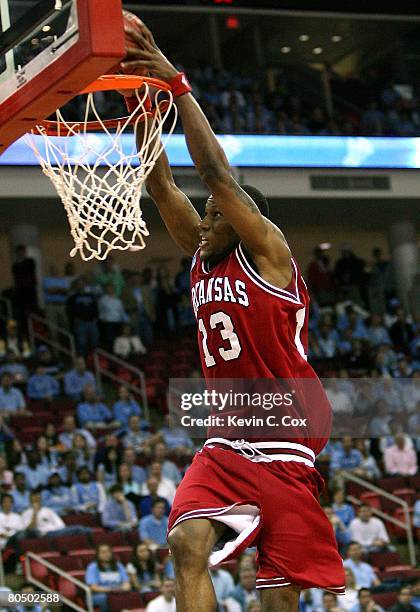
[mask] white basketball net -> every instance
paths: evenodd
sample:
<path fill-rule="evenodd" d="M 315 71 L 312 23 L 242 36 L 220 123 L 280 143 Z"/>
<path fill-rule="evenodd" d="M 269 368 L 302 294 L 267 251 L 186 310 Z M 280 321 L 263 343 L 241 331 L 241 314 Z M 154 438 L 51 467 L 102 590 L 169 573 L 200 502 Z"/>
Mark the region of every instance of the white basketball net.
<path fill-rule="evenodd" d="M 149 84 L 145 83 L 144 87 L 136 92 L 138 106 L 128 118 L 120 120 L 116 129 L 110 132 L 96 110 L 93 93 L 88 93 L 84 120 L 77 124 L 65 121 L 59 109 L 56 113 L 58 136 L 50 136 L 44 127 L 38 125 L 36 129 L 41 136 L 28 135 L 28 143 L 38 158 L 43 171 L 52 182 L 65 208 L 75 245 L 70 253 L 72 257 L 78 252 L 84 261 L 93 259 L 104 260 L 112 249 L 137 251 L 145 247 L 144 237 L 149 235 L 140 205 L 142 187 L 173 130 L 177 119 L 177 113 L 171 92 L 152 90 L 156 109 L 152 116 L 145 106 L 151 92 Z M 123 134 L 135 117 L 134 130 L 146 117 L 142 140 L 137 151 L 134 133 Z M 106 138 L 90 133 L 87 128 L 89 115 L 95 116 Z M 167 134 L 162 138 L 163 126 L 171 113 L 170 126 Z M 127 148 L 127 138 L 133 140 L 131 145 Z"/>

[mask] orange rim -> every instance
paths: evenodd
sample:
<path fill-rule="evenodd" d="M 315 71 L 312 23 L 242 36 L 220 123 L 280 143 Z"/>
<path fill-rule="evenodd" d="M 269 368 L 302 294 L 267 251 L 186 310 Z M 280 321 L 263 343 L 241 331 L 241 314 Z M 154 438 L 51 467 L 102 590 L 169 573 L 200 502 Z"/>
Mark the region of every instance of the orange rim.
<path fill-rule="evenodd" d="M 165 91 L 170 91 L 171 89 L 170 85 L 162 80 L 145 76 L 132 75 L 116 74 L 114 75 L 104 75 L 100 77 L 79 93 L 84 94 L 100 91 L 131 89 L 140 89 L 145 84 L 147 84 Z"/>
<path fill-rule="evenodd" d="M 135 115 L 130 120 L 130 114 L 128 116 L 100 121 L 68 121 L 65 125 L 57 121 L 51 120 L 43 120 L 31 130 L 31 134 L 45 134 L 49 136 L 71 136 L 80 133 L 81 130 L 89 132 L 94 131 L 100 131 L 105 127 L 108 129 L 114 129 L 124 123 L 134 124 L 138 120 L 139 116 Z M 79 93 L 86 94 L 101 91 L 140 89 L 146 84 L 162 91 L 171 91 L 170 85 L 159 79 L 145 76 L 116 74 L 117 75 L 104 75 L 100 77 Z M 152 117 L 156 114 L 156 109 L 142 113 L 139 120 L 143 121 L 148 117 Z M 169 101 L 162 101 L 161 104 L 169 104 Z M 160 112 L 166 112 L 166 109 L 162 107 Z"/>

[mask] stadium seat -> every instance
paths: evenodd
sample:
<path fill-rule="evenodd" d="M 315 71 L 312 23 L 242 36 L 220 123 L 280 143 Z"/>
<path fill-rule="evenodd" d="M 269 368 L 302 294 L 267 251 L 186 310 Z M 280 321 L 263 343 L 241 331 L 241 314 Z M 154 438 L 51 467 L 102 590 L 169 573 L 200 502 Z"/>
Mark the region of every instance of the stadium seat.
<path fill-rule="evenodd" d="M 76 549 L 84 549 L 89 548 L 90 544 L 89 540 L 87 535 L 81 534 L 82 535 L 66 536 L 61 536 L 54 538 L 54 542 L 57 550 L 63 553 Z"/>
<path fill-rule="evenodd" d="M 132 559 L 133 555 L 133 551 L 132 547 L 128 546 L 118 546 L 113 548 L 113 552 L 115 556 L 119 559 L 119 561 L 125 565 L 129 563 Z"/>
<path fill-rule="evenodd" d="M 134 547 L 138 544 L 140 540 L 138 532 L 136 529 L 126 532 L 126 537 L 127 541 L 130 545 Z"/>
<path fill-rule="evenodd" d="M 158 591 L 150 591 L 152 592 L 144 593 L 142 596 L 146 604 L 160 595 L 160 592 Z"/>
<path fill-rule="evenodd" d="M 418 490 L 420 490 L 420 474 L 416 474 L 408 477 L 408 486 L 413 489 Z"/>
<path fill-rule="evenodd" d="M 32 552 L 36 554 L 49 551 L 57 552 L 54 546 L 54 543 L 52 539 L 46 537 L 44 538 L 28 538 L 21 541 L 20 545 L 22 552 Z"/>
<path fill-rule="evenodd" d="M 92 539 L 95 546 L 102 544 L 106 544 L 112 547 L 117 546 L 122 546 L 126 544 L 124 534 L 120 532 L 109 532 L 107 533 L 103 533 L 93 534 Z"/>
<path fill-rule="evenodd" d="M 393 494 L 398 497 L 399 497 L 404 501 L 410 506 L 413 506 L 415 501 L 416 496 L 416 492 L 415 489 L 409 488 L 404 488 L 402 489 L 396 489 Z"/>
<path fill-rule="evenodd" d="M 372 593 L 372 597 L 376 604 L 380 606 L 385 610 L 393 606 L 397 602 L 398 598 L 398 592 L 384 592 L 382 593 Z"/>
<path fill-rule="evenodd" d="M 386 568 L 383 572 L 379 572 L 378 577 L 382 580 L 388 580 L 392 578 L 396 578 L 404 581 L 407 580 L 418 578 L 420 577 L 420 569 L 416 569 L 409 565 L 397 565 L 395 566 L 391 566 Z"/>
<path fill-rule="evenodd" d="M 76 570 L 82 570 L 82 563 L 80 558 L 76 556 L 68 556 L 70 555 L 64 556 L 62 555 L 56 559 L 50 562 L 56 566 L 63 571 L 70 572 Z"/>
<path fill-rule="evenodd" d="M 68 554 L 70 556 L 78 556 L 81 561 L 83 567 L 85 567 L 91 562 L 95 560 L 96 556 L 96 551 L 93 549 L 74 549 L 76 550 L 69 551 Z"/>
<path fill-rule="evenodd" d="M 365 492 L 360 495 L 360 499 L 363 503 L 375 508 L 380 509 L 381 509 L 381 499 L 377 493 L 371 492 Z"/>
<path fill-rule="evenodd" d="M 407 484 L 405 477 L 395 476 L 385 477 L 378 480 L 378 486 L 383 489 L 391 493 L 395 492 L 395 489 L 399 489 L 404 488 Z"/>
<path fill-rule="evenodd" d="M 382 570 L 389 566 L 395 565 L 399 565 L 401 562 L 401 558 L 399 553 L 395 552 L 370 552 L 368 558 L 368 562 L 372 565 Z"/>
<path fill-rule="evenodd" d="M 144 602 L 141 595 L 137 592 L 130 592 L 126 593 L 110 593 L 108 597 L 108 604 L 110 612 L 119 612 L 122 610 L 138 610 L 144 608 Z"/>
<path fill-rule="evenodd" d="M 407 536 L 405 529 L 396 525 L 389 523 L 388 529 L 391 534 L 397 537 L 405 540 Z M 393 511 L 393 516 L 400 521 L 405 522 L 406 515 L 403 508 L 399 507 L 395 509 L 395 505 Z M 412 519 L 413 508 L 409 508 L 410 519 Z"/>
<path fill-rule="evenodd" d="M 63 517 L 64 522 L 68 526 L 79 525 L 89 527 L 95 527 L 99 524 L 97 518 L 94 514 L 86 513 L 77 513 L 73 514 L 70 514 Z"/>
<path fill-rule="evenodd" d="M 47 580 L 49 572 L 48 568 L 40 562 L 30 558 L 30 569 L 32 577 L 37 580 L 45 583 Z M 26 569 L 26 563 L 25 566 Z"/>
<path fill-rule="evenodd" d="M 72 601 L 76 600 L 78 596 L 78 587 L 73 583 L 69 579 L 59 575 L 57 582 L 57 591 L 62 595 Z"/>

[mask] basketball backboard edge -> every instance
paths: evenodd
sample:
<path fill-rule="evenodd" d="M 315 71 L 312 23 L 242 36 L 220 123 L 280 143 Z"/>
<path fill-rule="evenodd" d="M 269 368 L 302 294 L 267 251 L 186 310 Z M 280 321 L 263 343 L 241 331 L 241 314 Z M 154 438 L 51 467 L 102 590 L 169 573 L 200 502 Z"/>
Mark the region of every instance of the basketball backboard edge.
<path fill-rule="evenodd" d="M 25 80 L 25 74 L 20 74 L 15 90 L 0 104 L 0 154 L 11 144 L 28 131 L 41 120 L 46 118 L 76 95 L 98 77 L 112 71 L 125 54 L 125 47 L 122 12 L 122 0 L 106 0 L 106 10 L 104 10 L 104 0 L 76 0 L 79 34 L 75 43 L 57 58 L 53 57 L 40 73 Z"/>

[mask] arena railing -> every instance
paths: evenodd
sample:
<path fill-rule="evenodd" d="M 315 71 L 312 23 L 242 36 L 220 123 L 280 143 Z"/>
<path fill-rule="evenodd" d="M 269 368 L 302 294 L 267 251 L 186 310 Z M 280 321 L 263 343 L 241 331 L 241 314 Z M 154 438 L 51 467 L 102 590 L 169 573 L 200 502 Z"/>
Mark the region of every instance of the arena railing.
<path fill-rule="evenodd" d="M 56 351 L 70 357 L 73 362 L 76 356 L 76 352 L 74 336 L 66 330 L 52 323 L 47 319 L 35 314 L 30 314 L 28 322 L 29 340 L 33 351 L 36 351 L 36 340 L 40 341 L 45 344 L 51 347 Z M 48 337 L 39 332 L 36 328 L 37 323 L 46 328 L 49 334 Z M 62 342 L 61 339 L 66 339 L 67 345 Z"/>
<path fill-rule="evenodd" d="M 373 492 L 380 496 L 389 500 L 400 506 L 403 510 L 404 514 L 404 522 L 372 506 L 371 507 L 372 513 L 384 520 L 393 524 L 400 528 L 404 529 L 407 535 L 407 540 L 410 562 L 413 567 L 416 567 L 416 550 L 414 540 L 409 507 L 408 503 L 404 500 L 375 485 L 352 474 L 346 471 L 342 471 L 341 475 L 343 479 L 352 482 Z M 356 505 L 362 505 L 364 502 L 352 495 L 347 495 L 347 499 Z"/>
<path fill-rule="evenodd" d="M 149 422 L 150 418 L 150 414 L 146 389 L 146 382 L 144 373 L 138 368 L 102 349 L 97 349 L 94 353 L 94 367 L 98 390 L 102 390 L 103 385 L 101 380 L 104 378 L 116 383 L 122 385 L 132 392 L 136 397 L 140 397 L 140 402 L 144 416 Z M 119 367 L 131 373 L 134 379 L 138 379 L 139 386 L 126 380 L 117 373 Z M 107 365 L 103 365 L 104 361 Z"/>
<path fill-rule="evenodd" d="M 93 600 L 91 588 L 79 580 L 33 552 L 27 552 L 25 556 L 25 574 L 28 581 L 48 593 L 54 594 L 58 592 L 52 589 L 46 584 L 34 577 L 31 570 L 31 560 L 35 561 L 43 566 L 53 573 L 64 578 L 86 593 L 85 594 L 86 607 L 83 608 L 73 601 L 61 594 L 61 601 L 67 606 L 79 612 L 94 612 Z"/>

